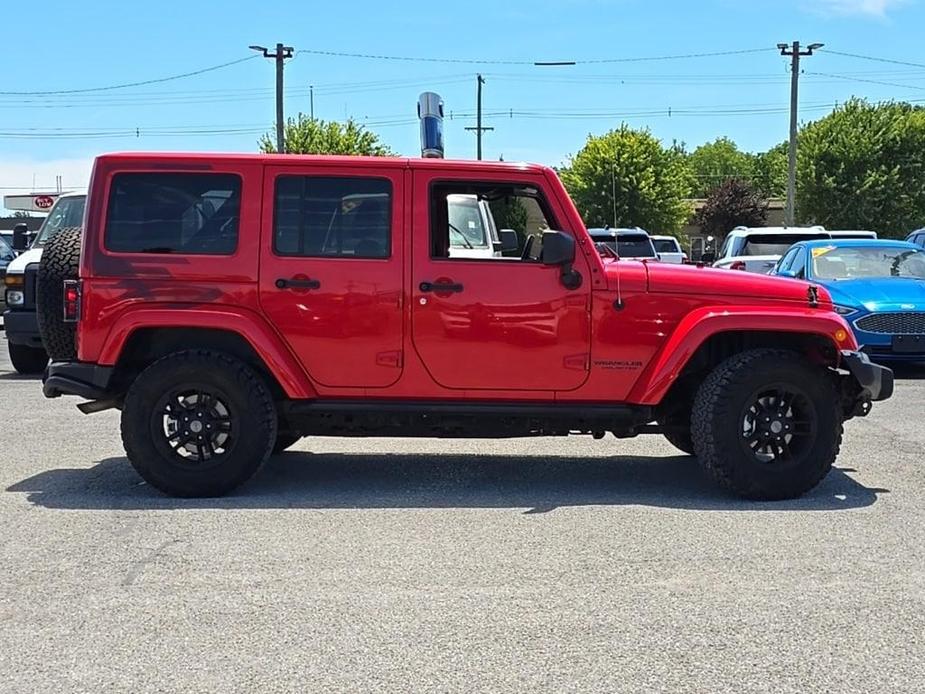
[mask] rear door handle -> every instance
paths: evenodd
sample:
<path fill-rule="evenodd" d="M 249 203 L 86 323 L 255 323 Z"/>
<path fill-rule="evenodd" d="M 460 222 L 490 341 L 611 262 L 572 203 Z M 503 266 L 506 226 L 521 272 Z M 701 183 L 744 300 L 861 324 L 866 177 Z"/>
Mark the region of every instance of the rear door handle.
<path fill-rule="evenodd" d="M 290 279 L 281 278 L 276 280 L 275 285 L 278 289 L 320 289 L 320 281 L 306 278 L 302 279 L 292 278 Z"/>
<path fill-rule="evenodd" d="M 442 293 L 458 293 L 463 291 L 463 285 L 459 283 L 445 282 L 440 282 L 434 283 L 425 281 L 420 283 L 419 287 L 420 291 L 425 293 L 429 292 Z"/>

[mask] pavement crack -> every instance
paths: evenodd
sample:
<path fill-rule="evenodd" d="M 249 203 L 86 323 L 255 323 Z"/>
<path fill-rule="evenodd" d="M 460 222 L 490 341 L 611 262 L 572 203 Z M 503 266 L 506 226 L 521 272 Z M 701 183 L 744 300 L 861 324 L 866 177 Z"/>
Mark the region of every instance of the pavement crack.
<path fill-rule="evenodd" d="M 169 546 L 182 542 L 178 539 L 172 539 L 164 542 L 160 545 L 151 553 L 132 563 L 129 569 L 120 584 L 122 587 L 132 585 L 142 572 L 146 566 L 154 562 Z"/>

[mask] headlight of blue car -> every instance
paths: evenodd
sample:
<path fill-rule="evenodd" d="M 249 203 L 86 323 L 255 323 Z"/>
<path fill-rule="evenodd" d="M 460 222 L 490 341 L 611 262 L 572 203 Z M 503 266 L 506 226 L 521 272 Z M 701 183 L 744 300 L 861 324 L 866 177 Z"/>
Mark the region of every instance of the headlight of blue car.
<path fill-rule="evenodd" d="M 846 316 L 850 315 L 857 312 L 857 309 L 850 307 L 839 305 L 835 305 L 834 309 L 839 315 Z"/>

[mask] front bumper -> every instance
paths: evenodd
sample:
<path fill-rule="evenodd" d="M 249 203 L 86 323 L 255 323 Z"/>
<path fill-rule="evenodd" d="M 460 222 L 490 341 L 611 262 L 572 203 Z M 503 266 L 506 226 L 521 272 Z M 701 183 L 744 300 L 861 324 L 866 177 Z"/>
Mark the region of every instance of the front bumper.
<path fill-rule="evenodd" d="M 89 400 L 106 400 L 112 398 L 114 394 L 111 390 L 114 368 L 91 363 L 73 362 L 52 362 L 46 369 L 43 379 L 43 394 L 48 398 L 54 398 L 64 395 L 76 395 Z"/>
<path fill-rule="evenodd" d="M 41 348 L 42 343 L 37 320 L 37 313 L 33 310 L 20 310 L 8 309 L 3 313 L 4 327 L 8 341 L 15 344 Z"/>
<path fill-rule="evenodd" d="M 866 353 L 857 351 L 842 350 L 841 354 L 843 367 L 850 373 L 855 386 L 851 396 L 854 400 L 852 411 L 858 414 L 866 414 L 870 408 L 870 402 L 886 400 L 892 396 L 894 388 L 894 379 L 892 370 L 884 366 L 872 363 Z"/>

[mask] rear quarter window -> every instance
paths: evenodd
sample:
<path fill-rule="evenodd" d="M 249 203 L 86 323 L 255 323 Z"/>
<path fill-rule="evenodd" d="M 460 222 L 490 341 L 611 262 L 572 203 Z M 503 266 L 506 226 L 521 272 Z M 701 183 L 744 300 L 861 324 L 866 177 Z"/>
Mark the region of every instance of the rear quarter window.
<path fill-rule="evenodd" d="M 241 193 L 241 179 L 238 175 L 219 173 L 118 173 L 112 179 L 103 243 L 108 251 L 127 253 L 232 255 L 237 249 Z"/>
<path fill-rule="evenodd" d="M 672 239 L 652 239 L 656 252 L 661 253 L 680 253 L 681 249 L 677 241 Z"/>

